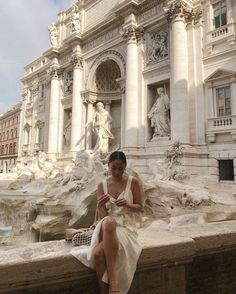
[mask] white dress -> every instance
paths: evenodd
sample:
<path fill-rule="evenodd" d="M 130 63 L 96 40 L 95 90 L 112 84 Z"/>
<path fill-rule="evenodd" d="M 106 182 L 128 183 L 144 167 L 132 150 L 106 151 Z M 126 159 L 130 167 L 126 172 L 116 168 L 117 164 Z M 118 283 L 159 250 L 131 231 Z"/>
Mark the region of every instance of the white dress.
<path fill-rule="evenodd" d="M 124 207 L 117 207 L 114 203 L 115 198 L 110 195 L 110 201 L 105 204 L 107 208 L 109 216 L 116 220 L 117 224 L 117 234 L 119 242 L 119 248 L 116 261 L 116 271 L 121 294 L 126 294 L 130 287 L 134 274 L 136 270 L 137 262 L 142 251 L 142 247 L 137 239 L 136 224 L 136 217 L 138 213 L 132 212 L 128 208 Z M 101 220 L 97 224 L 93 234 L 90 246 L 84 246 L 76 247 L 71 250 L 71 254 L 78 259 L 84 264 L 89 267 L 95 269 L 93 253 L 94 248 L 99 242 L 99 235 L 102 223 L 106 217 Z M 132 176 L 129 176 L 125 190 L 119 195 L 117 199 L 124 198 L 130 203 L 133 203 L 133 195 L 131 190 L 131 186 Z M 103 189 L 105 194 L 107 194 L 107 182 L 106 178 L 103 182 Z M 101 281 L 108 283 L 107 271 L 106 270 Z"/>

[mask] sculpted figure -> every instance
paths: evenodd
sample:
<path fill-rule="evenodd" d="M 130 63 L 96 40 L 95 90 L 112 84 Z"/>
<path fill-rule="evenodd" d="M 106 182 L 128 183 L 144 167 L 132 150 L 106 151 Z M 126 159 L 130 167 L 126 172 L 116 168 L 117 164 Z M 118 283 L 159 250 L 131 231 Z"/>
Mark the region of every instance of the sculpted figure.
<path fill-rule="evenodd" d="M 106 109 L 104 107 L 103 103 L 99 102 L 96 105 L 96 111 L 93 120 L 93 129 L 97 136 L 97 140 L 93 152 L 100 153 L 107 153 L 108 151 L 109 138 L 113 138 L 113 134 L 111 132 L 111 125 L 112 119 L 110 115 Z"/>
<path fill-rule="evenodd" d="M 154 132 L 153 137 L 165 137 L 170 135 L 170 128 L 169 115 L 170 103 L 169 98 L 167 94 L 165 94 L 163 86 L 159 88 L 157 88 L 157 97 L 156 101 L 149 112 L 148 113 L 148 117 L 151 121 L 151 127 L 155 128 L 154 129 Z"/>
<path fill-rule="evenodd" d="M 58 45 L 58 32 L 56 27 L 54 23 L 52 23 L 48 28 L 51 45 L 54 47 L 57 47 Z"/>
<path fill-rule="evenodd" d="M 78 6 L 75 4 L 74 3 L 72 7 L 71 18 L 71 33 L 76 32 L 80 30 L 80 19 Z"/>
<path fill-rule="evenodd" d="M 65 126 L 64 131 L 65 146 L 69 147 L 70 146 L 71 136 L 71 132 L 72 114 L 70 111 L 69 114 L 68 120 Z"/>

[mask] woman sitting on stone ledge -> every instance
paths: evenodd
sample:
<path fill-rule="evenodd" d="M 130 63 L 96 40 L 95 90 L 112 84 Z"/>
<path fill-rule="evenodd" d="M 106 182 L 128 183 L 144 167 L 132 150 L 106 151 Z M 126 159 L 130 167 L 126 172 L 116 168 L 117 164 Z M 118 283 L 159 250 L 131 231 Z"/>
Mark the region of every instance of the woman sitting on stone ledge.
<path fill-rule="evenodd" d="M 142 189 L 137 179 L 131 176 L 124 175 L 126 164 L 126 157 L 124 153 L 119 151 L 115 151 L 110 155 L 108 164 L 110 176 L 98 185 L 97 194 L 97 199 L 98 215 L 100 219 L 93 233 L 91 244 L 86 250 L 81 248 L 72 254 L 88 267 L 95 268 L 98 277 L 101 294 L 126 294 L 130 287 L 136 268 L 138 259 L 140 255 L 142 248 L 137 239 L 136 224 L 136 217 L 142 210 Z"/>

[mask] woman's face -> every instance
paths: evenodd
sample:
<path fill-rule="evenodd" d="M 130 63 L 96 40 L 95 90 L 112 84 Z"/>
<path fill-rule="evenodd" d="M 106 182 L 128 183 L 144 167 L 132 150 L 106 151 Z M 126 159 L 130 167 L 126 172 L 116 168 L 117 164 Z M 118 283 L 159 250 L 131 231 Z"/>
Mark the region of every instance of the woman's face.
<path fill-rule="evenodd" d="M 126 166 L 125 165 L 121 160 L 117 159 L 113 161 L 108 164 L 108 166 L 112 176 L 113 177 L 117 179 L 121 179 L 125 170 Z"/>

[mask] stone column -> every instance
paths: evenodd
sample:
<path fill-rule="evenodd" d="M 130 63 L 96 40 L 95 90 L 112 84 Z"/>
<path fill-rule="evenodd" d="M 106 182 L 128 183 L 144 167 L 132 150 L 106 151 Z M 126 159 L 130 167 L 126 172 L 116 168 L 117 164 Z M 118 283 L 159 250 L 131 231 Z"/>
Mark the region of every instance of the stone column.
<path fill-rule="evenodd" d="M 78 55 L 77 54 L 72 56 L 71 63 L 72 63 L 74 67 L 73 74 L 73 82 L 72 103 L 72 121 L 71 142 L 71 151 L 77 151 L 81 149 L 82 126 L 82 114 L 83 102 L 81 97 L 82 83 L 82 73 L 83 65 L 82 58 Z"/>
<path fill-rule="evenodd" d="M 60 71 L 58 67 L 59 66 L 54 65 L 50 67 L 49 73 L 51 77 L 51 84 L 50 99 L 49 120 L 48 142 L 48 155 L 51 157 L 55 157 L 56 154 L 58 150 L 59 130 L 59 110 L 60 88 L 59 79 Z"/>
<path fill-rule="evenodd" d="M 125 112 L 124 123 L 124 129 L 122 130 L 125 134 L 124 147 L 129 148 L 134 148 L 138 146 L 138 139 L 139 117 L 139 105 L 138 82 L 138 46 L 137 42 L 139 38 L 143 35 L 143 30 L 133 25 L 132 25 L 124 29 L 123 37 L 127 40 L 127 53 L 126 76 L 126 83 L 125 87 L 126 89 L 126 93 L 124 103 Z"/>
<path fill-rule="evenodd" d="M 170 38 L 171 79 L 170 83 L 171 85 L 170 90 L 171 106 L 170 104 L 171 118 L 171 138 L 174 142 L 178 140 L 182 143 L 189 143 L 190 132 L 189 119 L 189 112 L 188 89 L 188 54 L 187 41 L 186 22 L 186 18 L 188 18 L 191 11 L 185 3 L 185 2 L 177 0 L 173 2 L 168 6 L 164 9 L 166 13 L 167 18 L 171 25 Z"/>
<path fill-rule="evenodd" d="M 97 100 L 92 97 L 87 97 L 82 100 L 87 104 L 86 121 L 86 128 L 85 132 L 86 140 L 85 142 L 86 150 L 91 150 L 92 148 L 92 140 L 93 118 L 94 112 L 93 105 L 95 102 Z"/>

